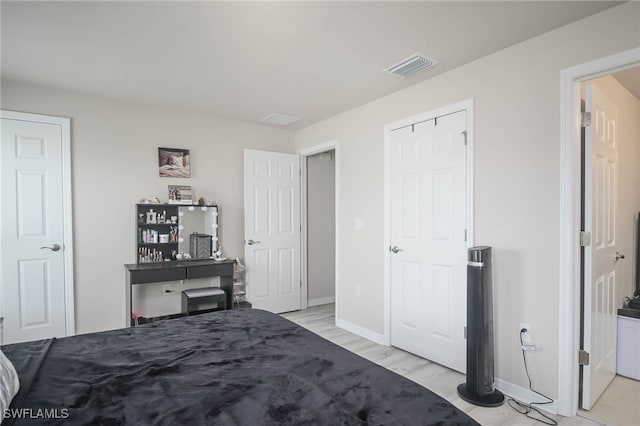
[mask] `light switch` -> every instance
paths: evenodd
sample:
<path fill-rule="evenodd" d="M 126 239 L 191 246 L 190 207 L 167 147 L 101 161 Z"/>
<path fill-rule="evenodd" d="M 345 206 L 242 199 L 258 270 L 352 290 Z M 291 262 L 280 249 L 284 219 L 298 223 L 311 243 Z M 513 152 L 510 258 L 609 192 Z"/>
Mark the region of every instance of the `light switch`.
<path fill-rule="evenodd" d="M 354 227 L 356 231 L 363 231 L 364 229 L 364 222 L 363 218 L 355 218 L 355 220 Z"/>

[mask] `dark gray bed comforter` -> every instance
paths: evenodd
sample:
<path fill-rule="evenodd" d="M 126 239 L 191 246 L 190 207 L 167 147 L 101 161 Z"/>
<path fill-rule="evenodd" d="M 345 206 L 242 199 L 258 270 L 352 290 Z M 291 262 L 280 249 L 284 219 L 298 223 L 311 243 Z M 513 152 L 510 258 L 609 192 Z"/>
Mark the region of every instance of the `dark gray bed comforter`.
<path fill-rule="evenodd" d="M 477 423 L 445 400 L 417 384 L 341 348 L 279 316 L 261 310 L 239 309 L 164 321 L 137 327 L 57 339 L 4 346 L 3 350 L 15 365 L 21 379 L 21 390 L 12 403 L 12 408 L 53 409 L 68 409 L 69 418 L 47 420 L 68 424 L 254 425 L 271 424 L 311 425 L 469 425 Z M 16 424 L 28 423 L 21 419 Z"/>

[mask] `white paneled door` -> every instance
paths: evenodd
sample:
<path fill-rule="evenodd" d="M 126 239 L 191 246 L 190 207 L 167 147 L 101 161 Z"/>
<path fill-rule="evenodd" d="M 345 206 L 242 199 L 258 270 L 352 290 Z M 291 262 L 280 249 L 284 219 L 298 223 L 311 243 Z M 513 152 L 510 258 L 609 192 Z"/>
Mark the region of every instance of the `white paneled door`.
<path fill-rule="evenodd" d="M 390 174 L 391 308 L 391 344 L 461 372 L 466 370 L 464 327 L 466 323 L 466 205 L 467 201 L 466 178 L 466 110 L 392 131 L 389 141 Z"/>
<path fill-rule="evenodd" d="M 2 344 L 65 336 L 73 332 L 72 304 L 73 300 L 72 285 L 66 270 L 66 256 L 70 254 L 70 247 L 65 242 L 65 231 L 70 235 L 70 230 L 65 230 L 65 199 L 70 200 L 70 196 L 65 197 L 65 143 L 68 139 L 68 119 L 51 118 L 53 122 L 43 122 L 33 115 L 2 112 L 1 155 L 2 189 L 1 268 L 0 305 L 2 320 Z"/>
<path fill-rule="evenodd" d="M 297 155 L 245 149 L 244 154 L 244 200 L 245 222 L 245 256 L 248 299 L 254 307 L 277 313 L 299 310 L 301 306 L 301 283 L 300 260 L 301 247 L 300 212 L 300 159 Z"/>
<path fill-rule="evenodd" d="M 590 409 L 616 374 L 616 363 L 617 303 L 615 299 L 616 289 L 616 264 L 621 259 L 618 255 L 616 247 L 617 173 L 618 168 L 616 131 L 617 119 L 617 109 L 596 86 L 586 84 L 586 111 L 591 113 L 591 125 L 585 128 L 585 186 L 584 203 L 585 231 L 591 232 L 591 244 L 584 248 L 584 336 L 583 349 L 591 355 L 589 365 L 583 366 L 582 399 L 581 404 L 583 409 Z"/>

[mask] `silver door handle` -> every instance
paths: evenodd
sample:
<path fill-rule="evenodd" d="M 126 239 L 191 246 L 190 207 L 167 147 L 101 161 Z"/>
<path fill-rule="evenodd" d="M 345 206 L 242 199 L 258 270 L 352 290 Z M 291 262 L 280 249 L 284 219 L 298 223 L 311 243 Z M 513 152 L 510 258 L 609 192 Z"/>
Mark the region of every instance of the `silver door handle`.
<path fill-rule="evenodd" d="M 617 262 L 622 259 L 625 259 L 625 255 L 620 253 L 617 251 L 616 250 L 616 254 L 614 258 L 614 262 Z"/>
<path fill-rule="evenodd" d="M 51 246 L 44 246 L 39 248 L 42 249 L 48 249 L 52 251 L 56 251 L 60 250 L 61 246 L 58 244 L 54 244 Z"/>
<path fill-rule="evenodd" d="M 247 242 L 248 245 L 252 245 L 257 244 L 262 242 L 260 241 L 255 241 L 251 239 L 250 238 Z"/>
<path fill-rule="evenodd" d="M 403 251 L 405 250 L 398 248 L 400 247 L 394 246 L 390 246 L 389 249 L 391 252 L 396 253 L 401 252 L 399 251 Z"/>

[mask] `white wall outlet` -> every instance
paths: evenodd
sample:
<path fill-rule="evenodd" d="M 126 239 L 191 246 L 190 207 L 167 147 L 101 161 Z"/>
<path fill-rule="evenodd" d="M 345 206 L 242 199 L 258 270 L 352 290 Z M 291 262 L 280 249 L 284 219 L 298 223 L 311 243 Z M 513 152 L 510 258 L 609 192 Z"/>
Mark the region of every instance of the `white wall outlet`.
<path fill-rule="evenodd" d="M 355 286 L 355 295 L 356 297 L 360 297 L 361 295 L 361 284 L 360 286 L 359 284 Z"/>
<path fill-rule="evenodd" d="M 164 293 L 170 293 L 172 291 L 171 286 L 170 284 L 165 284 L 163 287 Z"/>
<path fill-rule="evenodd" d="M 521 335 L 522 339 L 522 343 L 525 345 L 532 345 L 533 341 L 531 325 L 526 323 L 520 323 L 520 325 L 518 331 Z M 524 329 L 528 330 L 526 332 L 522 332 L 520 331 Z"/>
<path fill-rule="evenodd" d="M 359 218 L 355 218 L 354 223 L 354 229 L 357 231 L 363 231 L 364 229 L 364 220 L 365 219 L 357 217 Z"/>

